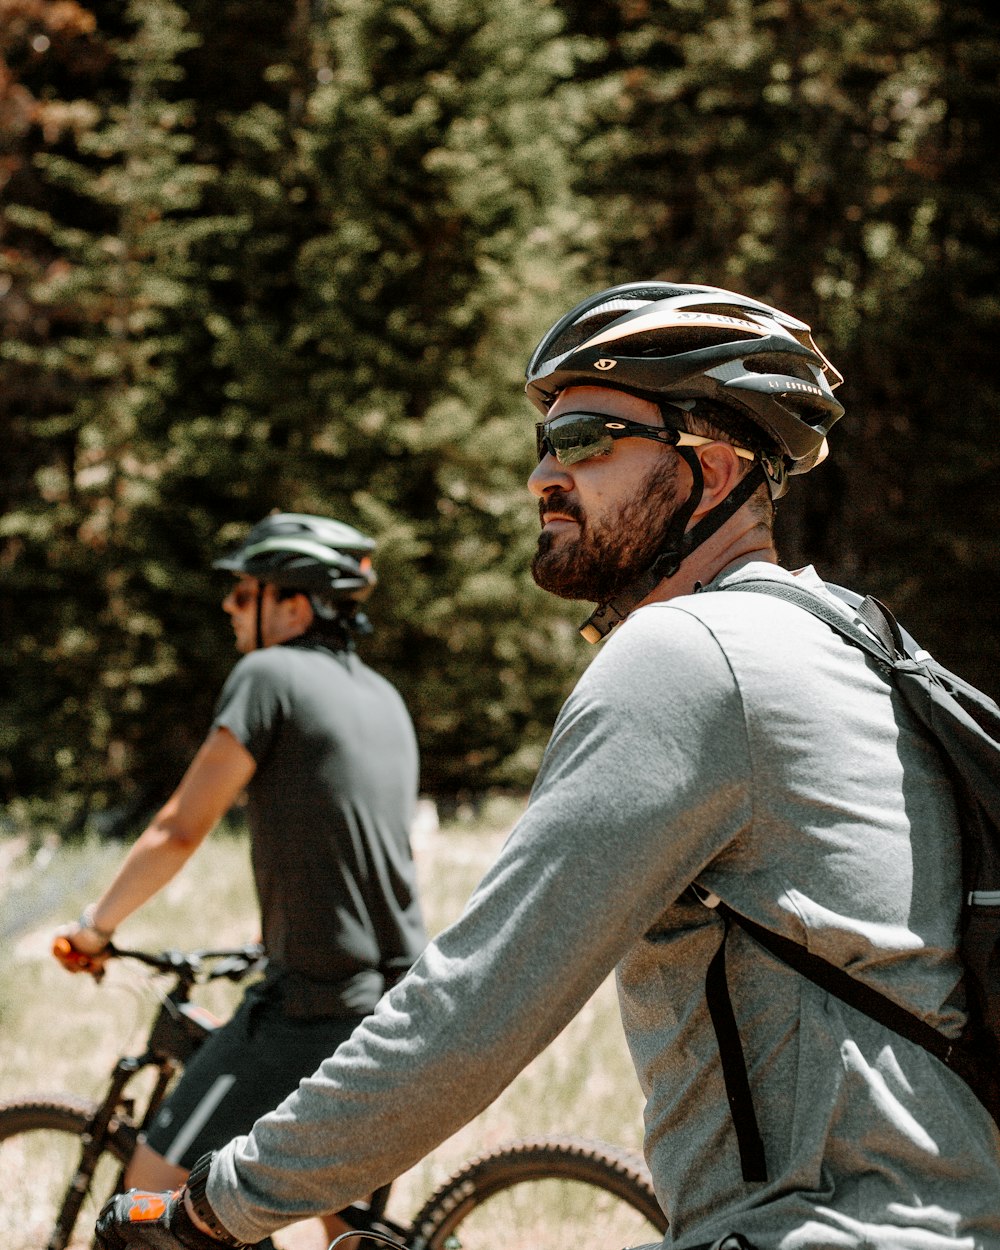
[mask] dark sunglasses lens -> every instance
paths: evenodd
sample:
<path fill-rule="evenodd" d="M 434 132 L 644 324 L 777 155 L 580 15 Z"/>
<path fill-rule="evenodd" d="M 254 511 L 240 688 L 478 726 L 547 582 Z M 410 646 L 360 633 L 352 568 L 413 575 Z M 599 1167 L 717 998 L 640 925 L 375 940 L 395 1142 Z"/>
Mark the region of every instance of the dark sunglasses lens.
<path fill-rule="evenodd" d="M 539 460 L 549 447 L 561 465 L 569 466 L 599 454 L 610 452 L 613 445 L 613 438 L 607 427 L 607 419 L 596 415 L 571 413 L 536 426 Z"/>
<path fill-rule="evenodd" d="M 235 586 L 231 593 L 232 599 L 237 609 L 242 610 L 255 601 L 256 593 L 253 588 L 245 586 Z"/>

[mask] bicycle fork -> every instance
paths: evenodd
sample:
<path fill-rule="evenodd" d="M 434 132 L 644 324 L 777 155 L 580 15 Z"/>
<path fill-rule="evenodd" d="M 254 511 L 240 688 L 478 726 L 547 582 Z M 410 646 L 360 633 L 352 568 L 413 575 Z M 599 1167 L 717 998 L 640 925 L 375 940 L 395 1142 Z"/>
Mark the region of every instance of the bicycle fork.
<path fill-rule="evenodd" d="M 123 1056 L 116 1064 L 104 1099 L 94 1113 L 83 1134 L 80 1161 L 65 1196 L 46 1250 L 66 1250 L 92 1182 L 101 1155 L 109 1145 L 112 1121 L 126 1108 L 122 1095 L 126 1085 L 139 1070 L 155 1062 L 161 1066 L 143 1123 L 147 1122 L 159 1107 L 176 1067 L 148 1053 L 142 1056 Z M 118 1192 L 121 1188 L 128 1159 L 125 1159 L 113 1192 Z"/>

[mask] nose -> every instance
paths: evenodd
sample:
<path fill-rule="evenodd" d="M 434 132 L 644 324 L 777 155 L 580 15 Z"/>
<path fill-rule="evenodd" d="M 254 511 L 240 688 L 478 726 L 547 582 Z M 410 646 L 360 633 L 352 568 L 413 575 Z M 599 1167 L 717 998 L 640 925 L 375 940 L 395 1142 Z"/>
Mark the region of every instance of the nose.
<path fill-rule="evenodd" d="M 534 495 L 540 498 L 553 489 L 566 491 L 572 487 L 572 477 L 549 450 L 544 455 L 530 475 L 527 482 L 528 489 Z"/>

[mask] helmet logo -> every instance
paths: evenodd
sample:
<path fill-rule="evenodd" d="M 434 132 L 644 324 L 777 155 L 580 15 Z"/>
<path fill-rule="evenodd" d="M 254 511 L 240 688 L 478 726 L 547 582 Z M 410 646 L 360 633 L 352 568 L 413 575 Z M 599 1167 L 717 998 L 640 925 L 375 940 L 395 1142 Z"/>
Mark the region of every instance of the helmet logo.
<path fill-rule="evenodd" d="M 820 387 L 807 382 L 795 379 L 782 377 L 783 378 L 768 378 L 767 383 L 771 390 L 779 390 L 785 393 L 800 392 L 822 397 L 823 393 Z"/>
<path fill-rule="evenodd" d="M 615 367 L 617 363 L 617 360 L 605 358 L 601 358 L 594 362 L 594 367 L 602 371 L 606 371 Z"/>

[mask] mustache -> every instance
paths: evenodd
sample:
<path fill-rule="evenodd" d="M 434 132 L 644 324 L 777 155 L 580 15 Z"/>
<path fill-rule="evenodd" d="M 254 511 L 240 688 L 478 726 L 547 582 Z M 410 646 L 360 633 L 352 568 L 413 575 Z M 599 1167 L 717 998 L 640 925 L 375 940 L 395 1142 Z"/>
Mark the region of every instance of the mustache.
<path fill-rule="evenodd" d="M 581 524 L 583 520 L 583 512 L 581 507 L 566 494 L 560 491 L 555 491 L 539 502 L 539 521 L 543 523 L 544 513 L 558 512 Z"/>

